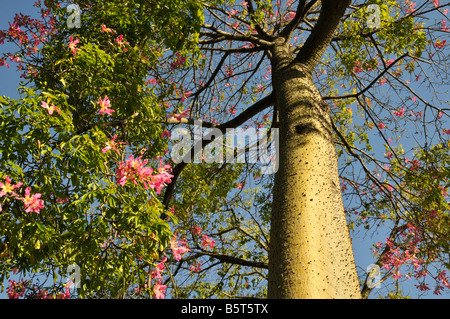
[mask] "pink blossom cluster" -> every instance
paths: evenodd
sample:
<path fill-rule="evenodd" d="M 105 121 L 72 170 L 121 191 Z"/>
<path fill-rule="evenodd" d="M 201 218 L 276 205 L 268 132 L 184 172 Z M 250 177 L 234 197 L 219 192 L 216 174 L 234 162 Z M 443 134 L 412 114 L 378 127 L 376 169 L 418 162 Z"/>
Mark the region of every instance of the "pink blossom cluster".
<path fill-rule="evenodd" d="M 119 47 L 120 48 L 124 46 L 126 45 L 124 44 L 128 44 L 129 46 L 129 42 L 123 40 L 123 35 L 118 35 L 120 36 L 115 39 L 115 40 L 117 43 Z M 129 50 L 125 47 L 124 50 L 125 51 Z"/>
<path fill-rule="evenodd" d="M 419 269 L 421 265 L 424 261 L 421 259 L 416 257 L 418 250 L 415 245 L 411 245 L 406 249 L 401 249 L 395 245 L 393 241 L 388 238 L 386 241 L 385 246 L 388 247 L 388 251 L 383 255 L 383 260 L 382 267 L 388 270 L 395 270 L 393 275 L 394 279 L 399 279 L 402 275 L 398 271 L 400 267 L 405 264 L 410 263 L 414 266 L 415 270 Z M 379 247 L 380 243 L 376 246 Z"/>
<path fill-rule="evenodd" d="M 400 273 L 400 268 L 402 265 L 409 264 L 414 267 L 413 277 L 421 283 L 415 287 L 421 291 L 425 291 L 430 289 L 424 281 L 428 273 L 427 269 L 425 268 L 426 262 L 423 258 L 418 257 L 419 250 L 418 246 L 421 241 L 423 236 L 421 230 L 413 225 L 408 223 L 405 229 L 399 232 L 400 236 L 406 240 L 400 244 L 395 242 L 388 238 L 384 244 L 380 242 L 376 244 L 377 251 L 380 248 L 385 250 L 382 256 L 382 267 L 388 271 L 392 271 L 392 275 L 394 279 L 399 279 L 403 277 L 411 279 L 409 275 Z M 446 274 L 446 270 L 443 270 L 434 278 L 437 283 L 433 294 L 441 294 L 441 290 L 445 287 L 450 288 L 449 280 Z M 427 216 L 430 219 L 436 219 L 437 211 L 430 211 Z"/>
<path fill-rule="evenodd" d="M 446 20 L 442 19 L 441 19 L 442 30 L 446 32 L 450 32 L 450 28 L 446 25 Z"/>
<path fill-rule="evenodd" d="M 39 199 L 42 195 L 39 193 L 32 195 L 31 194 L 31 190 L 28 186 L 25 190 L 25 197 L 19 199 L 23 200 L 25 207 L 25 212 L 32 212 L 39 213 L 41 208 L 42 210 L 44 207 L 43 202 L 44 204 L 43 200 Z"/>
<path fill-rule="evenodd" d="M 197 273 L 201 271 L 201 267 L 203 262 L 202 261 L 198 261 L 198 262 L 193 263 L 189 268 L 192 272 Z"/>
<path fill-rule="evenodd" d="M 170 68 L 173 70 L 182 66 L 183 66 L 186 61 L 186 57 L 181 56 L 181 54 L 177 52 L 175 55 L 176 55 L 176 60 L 172 62 L 171 61 Z"/>
<path fill-rule="evenodd" d="M 161 274 L 165 269 L 165 264 L 163 264 L 167 261 L 167 257 L 163 257 L 160 263 L 157 264 L 151 274 L 152 279 L 157 279 L 154 285 L 153 286 L 153 291 L 155 299 L 164 299 L 165 297 L 165 293 L 167 286 L 162 284 L 162 279 L 163 279 Z"/>
<path fill-rule="evenodd" d="M 37 287 L 30 287 L 31 281 L 29 280 L 22 279 L 18 282 L 13 280 L 9 280 L 9 285 L 7 289 L 7 295 L 9 299 L 18 299 L 24 296 L 27 290 L 29 290 L 34 299 L 69 299 L 70 297 L 69 285 L 66 285 L 64 293 L 60 293 L 56 295 L 52 294 L 49 294 L 47 290 L 43 289 L 37 292 Z"/>
<path fill-rule="evenodd" d="M 210 237 L 208 235 L 204 234 L 201 239 L 201 244 L 200 244 L 203 249 L 213 249 L 216 242 Z"/>
<path fill-rule="evenodd" d="M 54 17 L 48 18 L 50 10 L 41 8 L 41 16 L 43 20 L 34 19 L 27 15 L 20 13 L 15 15 L 13 22 L 9 22 L 9 28 L 6 30 L 0 30 L 0 44 L 3 44 L 6 39 L 17 44 L 25 56 L 30 56 L 36 53 L 39 45 L 48 41 L 49 37 L 57 33 L 57 29 L 55 27 L 56 21 Z M 23 60 L 18 56 L 9 53 L 10 60 L 19 63 L 18 68 L 19 71 L 23 69 Z M 25 78 L 29 76 L 34 76 L 37 74 L 28 69 L 28 71 L 23 73 L 20 77 Z M 5 65 L 9 67 L 5 59 L 0 58 L 0 66 Z M 40 6 L 40 2 L 35 5 L 36 6 Z"/>
<path fill-rule="evenodd" d="M 80 40 L 79 39 L 75 39 L 75 41 L 72 36 L 69 37 L 70 43 L 68 45 L 69 49 L 73 50 L 72 51 L 72 54 L 75 56 L 77 52 L 79 49 L 80 48 L 76 48 L 77 44 L 79 44 Z"/>
<path fill-rule="evenodd" d="M 26 289 L 28 285 L 28 281 L 23 279 L 18 282 L 17 282 L 13 280 L 9 280 L 9 286 L 7 290 L 7 294 L 9 299 L 19 299 L 19 298 L 24 296 Z"/>
<path fill-rule="evenodd" d="M 444 48 L 446 44 L 446 40 L 436 40 L 434 43 L 434 45 L 436 49 L 440 49 Z"/>
<path fill-rule="evenodd" d="M 154 279 L 157 278 L 161 279 L 162 277 L 161 273 L 165 270 L 165 265 L 163 264 L 167 261 L 167 257 L 163 257 L 160 263 L 158 263 L 155 267 L 155 271 L 154 269 L 151 273 L 151 277 Z"/>
<path fill-rule="evenodd" d="M 153 290 L 155 298 L 156 299 L 164 299 L 165 297 L 165 293 L 167 286 L 162 284 L 162 279 L 159 279 L 153 286 Z"/>
<path fill-rule="evenodd" d="M 225 73 L 227 77 L 230 77 L 234 75 L 235 74 L 231 65 L 227 65 L 226 67 L 225 65 Z"/>
<path fill-rule="evenodd" d="M 13 186 L 12 181 L 8 175 L 7 175 L 4 182 L 0 182 L 0 198 L 4 196 L 12 196 L 12 198 L 23 201 L 25 212 L 32 212 L 39 213 L 40 209 L 44 208 L 44 201 L 40 199 L 41 193 L 31 194 L 31 187 L 26 187 L 24 197 L 19 196 L 15 191 L 15 190 L 20 188 L 23 184 L 21 181 L 14 185 Z M 3 210 L 0 204 L 0 212 Z"/>
<path fill-rule="evenodd" d="M 202 228 L 198 226 L 194 226 L 192 227 L 191 228 L 191 233 L 195 236 L 201 237 L 200 241 L 201 239 L 200 246 L 204 249 L 213 249 L 216 243 L 213 239 L 206 234 L 203 234 Z"/>
<path fill-rule="evenodd" d="M 183 110 L 179 113 L 170 115 L 168 119 L 174 121 L 175 120 L 179 122 L 181 122 L 182 118 L 184 117 L 188 117 L 189 115 L 190 109 L 186 109 L 188 110 Z"/>
<path fill-rule="evenodd" d="M 166 184 L 170 183 L 173 176 L 169 173 L 170 169 L 170 165 L 161 165 L 155 172 L 152 168 L 144 166 L 148 163 L 148 160 L 142 160 L 142 156 L 135 159 L 132 154 L 125 162 L 120 162 L 116 175 L 118 185 L 124 186 L 127 181 L 131 181 L 138 186 L 138 182 L 142 182 L 145 189 L 151 188 L 156 190 L 157 194 L 160 194 L 161 190 Z"/>
<path fill-rule="evenodd" d="M 393 114 L 399 117 L 403 116 L 405 114 L 405 110 L 403 106 L 402 106 L 400 110 L 401 111 L 393 111 Z"/>
<path fill-rule="evenodd" d="M 47 290 L 42 290 L 37 293 L 35 298 L 40 299 L 70 299 L 70 292 L 68 287 L 66 287 L 64 293 L 60 293 L 57 295 L 49 294 Z"/>
<path fill-rule="evenodd" d="M 404 3 L 406 6 L 407 4 L 406 11 L 408 13 L 412 13 L 416 11 L 417 10 L 413 8 L 416 6 L 416 3 L 412 1 L 408 0 L 405 0 Z"/>
<path fill-rule="evenodd" d="M 172 238 L 171 241 L 170 246 L 175 258 L 177 261 L 181 260 L 181 255 L 182 255 L 190 251 L 186 241 L 184 240 L 176 240 L 176 236 L 175 238 Z"/>

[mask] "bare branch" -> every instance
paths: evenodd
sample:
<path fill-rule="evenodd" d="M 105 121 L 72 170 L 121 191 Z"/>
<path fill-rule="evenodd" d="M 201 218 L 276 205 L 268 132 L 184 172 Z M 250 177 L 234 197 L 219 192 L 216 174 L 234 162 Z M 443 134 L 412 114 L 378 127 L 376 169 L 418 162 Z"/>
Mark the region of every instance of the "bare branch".
<path fill-rule="evenodd" d="M 248 120 L 268 107 L 274 105 L 276 102 L 276 98 L 273 92 L 267 96 L 254 104 L 233 119 L 225 123 L 221 124 L 217 126 L 221 131 L 221 132 L 225 133 L 227 128 L 235 128 L 244 123 Z M 175 166 L 172 173 L 174 177 L 172 179 L 171 183 L 167 187 L 165 192 L 163 201 L 163 205 L 168 209 L 174 189 L 177 180 L 183 169 L 186 167 L 187 163 L 192 162 L 195 156 L 194 150 L 202 149 L 214 140 L 210 135 L 208 135 L 191 148 L 190 152 L 184 157 L 182 161 Z"/>

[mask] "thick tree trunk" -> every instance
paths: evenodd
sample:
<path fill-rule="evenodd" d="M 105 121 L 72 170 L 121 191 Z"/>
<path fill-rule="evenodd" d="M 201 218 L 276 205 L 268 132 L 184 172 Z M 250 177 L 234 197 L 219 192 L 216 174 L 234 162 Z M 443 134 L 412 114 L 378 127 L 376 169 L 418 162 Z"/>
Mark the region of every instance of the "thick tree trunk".
<path fill-rule="evenodd" d="M 361 298 L 360 290 L 353 257 L 352 246 L 346 221 L 338 177 L 337 156 L 334 145 L 329 106 L 323 102 L 313 82 L 310 68 L 301 63 L 294 63 L 288 50 L 288 46 L 280 41 L 273 50 L 272 64 L 273 83 L 277 98 L 277 104 L 279 113 L 280 141 L 278 153 L 279 157 L 279 169 L 275 177 L 274 193 L 270 237 L 268 298 Z"/>

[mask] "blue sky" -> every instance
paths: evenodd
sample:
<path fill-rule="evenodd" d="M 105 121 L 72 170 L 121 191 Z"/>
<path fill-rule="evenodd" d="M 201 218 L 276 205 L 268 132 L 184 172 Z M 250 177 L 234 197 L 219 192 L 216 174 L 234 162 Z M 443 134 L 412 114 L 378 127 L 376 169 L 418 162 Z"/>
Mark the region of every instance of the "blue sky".
<path fill-rule="evenodd" d="M 364 268 L 368 266 L 374 261 L 370 253 L 371 245 L 375 242 L 385 240 L 387 233 L 381 233 L 370 234 L 367 239 L 363 233 L 358 234 L 353 239 L 356 264 Z M 34 0 L 2 0 L 2 8 L 0 12 L 0 31 L 8 28 L 8 21 L 12 21 L 15 14 L 21 12 L 26 15 L 36 15 L 37 9 L 33 6 Z M 0 95 L 5 95 L 14 98 L 18 98 L 17 88 L 20 82 L 19 74 L 16 70 L 15 63 L 10 63 L 11 68 L 4 67 L 0 67 Z M 410 284 L 406 285 L 403 290 L 404 293 L 413 297 L 417 297 L 417 290 L 412 286 L 417 283 L 412 280 Z M 14 52 L 16 48 L 9 44 L 6 43 L 0 46 L 0 55 L 7 52 Z M 450 294 L 438 296 L 429 294 L 428 298 L 449 298 Z M 6 298 L 6 294 L 4 291 L 0 296 L 1 299 Z"/>

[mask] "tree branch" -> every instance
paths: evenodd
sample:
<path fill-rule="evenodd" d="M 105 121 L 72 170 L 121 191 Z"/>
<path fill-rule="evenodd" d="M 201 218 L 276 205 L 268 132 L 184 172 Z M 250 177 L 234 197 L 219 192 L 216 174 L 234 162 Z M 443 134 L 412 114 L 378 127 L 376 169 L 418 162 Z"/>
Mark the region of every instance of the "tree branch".
<path fill-rule="evenodd" d="M 341 20 L 347 8 L 350 4 L 352 0 L 323 0 L 320 16 L 314 28 L 295 58 L 295 61 L 304 65 L 308 66 L 312 71 L 319 62 L 321 57 L 330 43 Z"/>
<path fill-rule="evenodd" d="M 248 5 L 248 10 L 250 15 L 250 19 L 251 19 L 255 26 L 255 28 L 258 34 L 265 39 L 271 41 L 272 39 L 272 38 L 263 28 L 259 23 L 257 23 L 253 17 L 255 14 L 255 12 L 252 1 L 250 0 L 247 1 Z"/>
<path fill-rule="evenodd" d="M 352 98 L 356 98 L 363 94 L 371 88 L 381 77 L 387 73 L 388 73 L 389 69 L 395 65 L 398 62 L 409 55 L 407 52 L 399 57 L 379 74 L 372 82 L 363 89 L 360 91 L 356 93 L 339 96 L 326 96 L 321 99 L 325 100 L 338 99 Z"/>
<path fill-rule="evenodd" d="M 297 28 L 300 23 L 305 17 L 310 10 L 319 2 L 320 4 L 320 0 L 313 0 L 306 4 L 306 0 L 301 0 L 298 5 L 295 16 L 283 29 L 280 33 L 281 38 L 282 37 L 289 38 L 293 31 Z"/>
<path fill-rule="evenodd" d="M 164 196 L 163 203 L 166 209 L 168 209 L 174 190 L 176 182 L 183 169 L 184 169 L 189 162 L 192 162 L 195 157 L 195 150 L 202 149 L 214 140 L 211 136 L 211 134 L 209 134 L 191 148 L 187 155 L 182 159 L 182 161 L 175 166 L 172 172 L 173 177 L 171 183 L 167 185 Z M 221 132 L 225 134 L 227 128 L 235 128 L 241 125 L 254 116 L 268 107 L 276 103 L 276 97 L 274 92 L 273 92 L 267 96 L 254 104 L 247 109 L 231 120 L 225 123 L 216 126 Z"/>
<path fill-rule="evenodd" d="M 219 260 L 222 262 L 228 263 L 245 266 L 252 267 L 268 269 L 268 266 L 266 263 L 250 261 L 235 257 L 227 255 L 219 254 L 210 252 L 202 251 L 196 251 L 198 252 L 193 252 L 195 253 L 199 255 L 199 256 L 206 255 Z"/>

